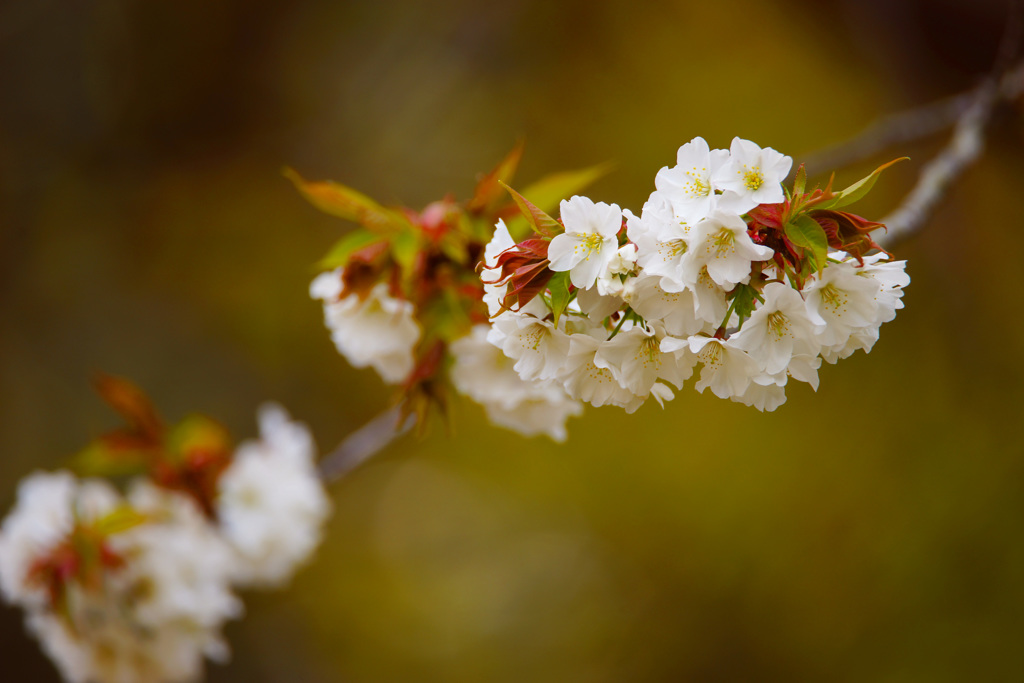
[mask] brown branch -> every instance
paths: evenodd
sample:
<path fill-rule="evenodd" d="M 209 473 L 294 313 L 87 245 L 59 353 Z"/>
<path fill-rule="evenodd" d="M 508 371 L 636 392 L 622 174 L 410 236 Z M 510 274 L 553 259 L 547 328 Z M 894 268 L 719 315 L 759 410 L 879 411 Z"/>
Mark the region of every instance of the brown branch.
<path fill-rule="evenodd" d="M 411 414 L 403 422 L 400 406 L 384 411 L 344 439 L 340 445 L 319 461 L 318 468 L 321 478 L 328 483 L 336 481 L 382 450 L 393 441 L 410 430 L 416 419 Z"/>
<path fill-rule="evenodd" d="M 922 168 L 918 181 L 898 207 L 881 221 L 889 228 L 881 243 L 889 244 L 914 232 L 921 227 L 941 200 L 949 187 L 981 154 L 984 148 L 984 132 L 996 106 L 1001 102 L 1012 102 L 1024 94 L 1024 60 L 1018 60 L 1024 35 L 1024 0 L 1008 0 L 1008 16 L 994 64 L 989 76 L 972 91 L 912 110 L 882 119 L 848 142 L 809 156 L 805 164 L 812 172 L 818 168 L 838 168 L 868 158 L 894 145 L 929 136 L 953 125 L 953 136 L 944 148 Z"/>
<path fill-rule="evenodd" d="M 968 111 L 976 100 L 980 91 L 992 87 L 989 80 L 969 91 L 899 113 L 883 117 L 849 140 L 805 156 L 803 161 L 809 175 L 819 174 L 848 166 L 873 157 L 888 149 L 937 134 L 956 124 Z M 1024 89 L 1024 61 L 1006 72 L 998 82 L 997 101 L 1013 101 L 1020 97 Z"/>
<path fill-rule="evenodd" d="M 982 129 L 990 116 L 992 108 L 1000 101 L 1015 101 L 1024 91 L 1024 61 L 1018 61 L 1024 34 L 1024 0 L 1007 0 L 1007 19 L 990 73 L 980 85 L 966 92 L 880 119 L 852 138 L 836 145 L 802 157 L 808 175 L 836 170 L 870 158 L 892 147 L 934 135 L 954 125 L 958 126 L 966 120 L 978 123 L 980 114 L 985 114 L 980 122 Z M 983 102 L 989 103 L 986 111 Z"/>
<path fill-rule="evenodd" d="M 918 182 L 898 207 L 882 220 L 888 230 L 880 241 L 884 245 L 896 241 L 917 230 L 932 213 L 950 185 L 981 155 L 984 147 L 984 130 L 997 100 L 998 93 L 995 83 L 990 83 L 988 88 L 979 89 L 971 105 L 959 118 L 950 141 L 944 149 L 923 167 Z"/>

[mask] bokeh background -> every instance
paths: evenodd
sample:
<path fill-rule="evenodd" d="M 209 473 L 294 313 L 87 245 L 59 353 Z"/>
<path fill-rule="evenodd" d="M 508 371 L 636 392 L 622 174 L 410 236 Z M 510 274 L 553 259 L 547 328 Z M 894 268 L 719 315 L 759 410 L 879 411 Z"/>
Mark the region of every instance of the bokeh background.
<path fill-rule="evenodd" d="M 721 148 L 736 134 L 800 157 L 849 137 L 880 116 L 970 88 L 990 68 L 1007 14 L 1003 0 L 793 0 L 730 2 L 470 1 L 14 0 L 0 7 L 0 509 L 10 509 L 18 480 L 35 468 L 51 468 L 117 420 L 90 392 L 88 377 L 100 369 L 141 383 L 170 419 L 198 410 L 219 417 L 239 439 L 253 434 L 256 405 L 274 398 L 308 423 L 325 451 L 386 406 L 389 394 L 371 371 L 355 371 L 335 352 L 307 290 L 312 264 L 349 226 L 308 206 L 280 174 L 288 164 L 310 178 L 335 178 L 388 203 L 419 207 L 449 192 L 467 198 L 475 181 L 523 135 L 528 143 L 520 180 L 610 160 L 617 166 L 589 195 L 638 210 L 679 145 L 699 134 Z M 587 409 L 564 446 L 491 428 L 476 405 L 455 405 L 455 433 L 403 439 L 332 489 L 336 508 L 324 546 L 287 592 L 247 595 L 248 617 L 227 627 L 235 658 L 209 670 L 209 681 L 493 682 L 548 681 L 905 681 L 1024 680 L 1024 446 L 1024 324 L 1018 307 L 1024 274 L 1019 247 L 1024 176 L 1021 112 L 1004 106 L 991 127 L 987 154 L 955 187 L 921 233 L 893 247 L 913 278 L 903 310 L 872 351 L 824 368 L 818 394 L 799 384 L 778 412 L 765 414 L 686 389 L 664 410 Z M 942 134 L 838 172 L 843 185 L 895 155 L 914 159 L 889 171 L 860 212 L 877 219 L 893 208 L 946 137 Z M 19 612 L 1 606 L 2 680 L 55 681 L 53 669 L 23 632 Z"/>

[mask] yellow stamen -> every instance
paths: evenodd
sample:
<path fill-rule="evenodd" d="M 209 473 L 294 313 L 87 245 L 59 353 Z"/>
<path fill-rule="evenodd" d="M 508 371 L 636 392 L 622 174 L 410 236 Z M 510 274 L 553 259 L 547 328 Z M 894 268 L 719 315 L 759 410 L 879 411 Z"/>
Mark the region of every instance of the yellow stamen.
<path fill-rule="evenodd" d="M 585 251 L 584 259 L 589 260 L 591 254 L 595 251 L 600 249 L 605 239 L 599 233 L 588 233 L 584 235 L 580 235 L 579 241 L 574 247 L 574 252 L 578 253 L 581 249 Z"/>
<path fill-rule="evenodd" d="M 768 315 L 767 320 L 767 326 L 769 331 L 777 340 L 789 334 L 789 320 L 781 311 L 776 311 Z"/>
<path fill-rule="evenodd" d="M 751 168 L 744 166 L 743 179 L 745 187 L 750 191 L 755 191 L 759 189 L 764 182 L 764 178 L 760 168 Z"/>

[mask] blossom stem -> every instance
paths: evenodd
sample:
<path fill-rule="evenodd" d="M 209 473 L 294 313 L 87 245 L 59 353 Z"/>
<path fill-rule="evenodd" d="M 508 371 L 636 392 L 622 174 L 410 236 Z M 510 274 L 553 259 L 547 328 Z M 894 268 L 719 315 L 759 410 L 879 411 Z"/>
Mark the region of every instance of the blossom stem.
<path fill-rule="evenodd" d="M 613 339 L 618 333 L 622 327 L 627 318 L 631 312 L 631 309 L 626 309 L 628 310 L 624 311 L 620 319 L 608 339 L 609 340 Z"/>
<path fill-rule="evenodd" d="M 722 322 L 715 334 L 715 338 L 720 338 L 720 335 L 724 335 L 727 325 L 734 311 L 738 297 L 734 296 Z"/>

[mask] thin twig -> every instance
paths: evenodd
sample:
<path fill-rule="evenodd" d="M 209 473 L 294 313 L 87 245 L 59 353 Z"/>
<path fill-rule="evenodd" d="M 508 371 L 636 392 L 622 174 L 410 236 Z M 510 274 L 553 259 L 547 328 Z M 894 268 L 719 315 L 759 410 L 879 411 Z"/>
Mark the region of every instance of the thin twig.
<path fill-rule="evenodd" d="M 956 124 L 976 100 L 979 91 L 986 86 L 987 82 L 969 91 L 899 113 L 883 117 L 849 140 L 802 157 L 808 176 L 846 167 L 873 157 L 890 148 L 934 135 Z M 1014 101 L 1024 92 L 1024 61 L 1006 72 L 999 83 L 997 100 Z"/>
<path fill-rule="evenodd" d="M 947 189 L 982 153 L 984 146 L 984 131 L 998 102 L 1010 96 L 1018 96 L 1024 87 L 1024 62 L 1011 66 L 1018 55 L 1024 33 L 1024 1 L 1010 0 L 1008 18 L 992 73 L 973 93 L 969 105 L 957 119 L 952 138 L 943 150 L 922 169 L 916 185 L 897 208 L 882 220 L 888 229 L 882 241 L 884 245 L 916 231 L 926 221 L 945 194 Z"/>
<path fill-rule="evenodd" d="M 994 62 L 989 74 L 980 85 L 966 92 L 880 119 L 852 138 L 831 147 L 802 157 L 808 175 L 836 170 L 875 156 L 892 147 L 931 136 L 960 123 L 966 118 L 977 120 L 979 99 L 992 97 L 990 109 L 999 101 L 1014 101 L 1024 92 L 1024 61 L 1017 61 L 1024 38 L 1024 0 L 1007 0 L 1007 17 Z"/>
<path fill-rule="evenodd" d="M 987 90 L 980 88 L 973 104 L 960 118 L 955 128 L 953 136 L 947 146 L 922 169 L 917 184 L 894 211 L 880 221 L 889 228 L 880 241 L 884 244 L 893 242 L 913 232 L 921 226 L 945 194 L 946 189 L 980 156 L 984 146 L 984 128 L 990 117 L 996 98 L 994 83 Z"/>
<path fill-rule="evenodd" d="M 416 418 L 411 415 L 402 422 L 401 407 L 394 407 L 383 412 L 344 439 L 339 446 L 321 460 L 318 466 L 321 478 L 328 483 L 336 481 L 382 450 L 393 441 L 410 430 Z"/>

